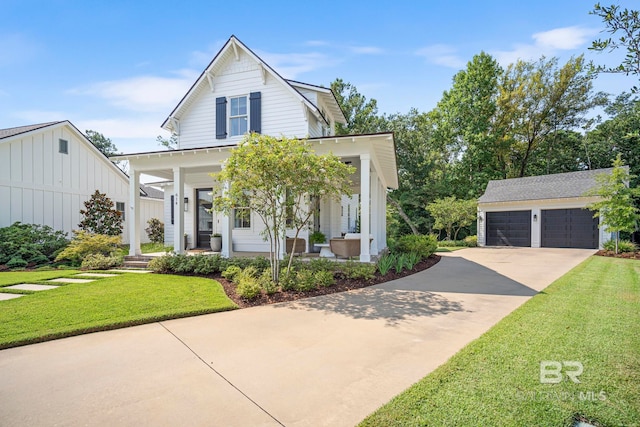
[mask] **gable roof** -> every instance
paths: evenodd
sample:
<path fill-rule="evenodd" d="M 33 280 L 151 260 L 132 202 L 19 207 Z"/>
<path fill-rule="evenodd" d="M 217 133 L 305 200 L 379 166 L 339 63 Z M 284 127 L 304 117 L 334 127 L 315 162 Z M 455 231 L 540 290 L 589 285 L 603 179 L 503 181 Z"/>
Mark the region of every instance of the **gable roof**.
<path fill-rule="evenodd" d="M 529 177 L 489 181 L 485 193 L 478 199 L 479 203 L 489 203 L 534 200 L 557 199 L 585 197 L 585 193 L 597 185 L 595 177 L 600 174 L 606 173 L 610 174 L 613 168 L 598 169 Z"/>
<path fill-rule="evenodd" d="M 68 120 L 62 120 L 64 121 L 50 122 L 3 129 L 0 129 L 0 142 L 5 142 L 13 137 L 18 137 L 31 132 L 34 132 L 49 128 L 66 126 L 82 141 L 100 158 L 105 162 L 124 179 L 128 182 L 130 177 L 100 151 L 96 148 L 94 144 Z M 158 197 L 158 193 L 164 193 L 159 190 L 140 185 L 141 196 L 152 198 L 164 198 L 163 194 Z"/>
<path fill-rule="evenodd" d="M 193 102 L 193 98 L 202 86 L 208 83 L 209 76 L 213 77 L 212 72 L 228 51 L 231 50 L 241 49 L 248 55 L 262 66 L 264 70 L 270 74 L 285 87 L 295 96 L 299 98 L 316 116 L 319 120 L 327 120 L 322 115 L 318 107 L 303 95 L 292 85 L 290 81 L 286 80 L 238 39 L 233 34 L 212 60 L 165 120 L 160 127 L 168 130 L 172 130 L 171 118 L 179 118 L 184 110 Z M 336 118 L 337 122 L 346 124 L 346 118 L 338 105 L 339 114 Z M 334 102 L 337 104 L 335 97 L 333 97 Z M 332 108 L 332 115 L 335 110 Z M 316 85 L 315 90 L 319 90 Z"/>
<path fill-rule="evenodd" d="M 2 129 L 0 129 L 0 139 L 8 138 L 17 135 L 35 130 L 63 122 L 60 121 L 55 122 L 51 122 L 36 124 L 17 127 Z"/>

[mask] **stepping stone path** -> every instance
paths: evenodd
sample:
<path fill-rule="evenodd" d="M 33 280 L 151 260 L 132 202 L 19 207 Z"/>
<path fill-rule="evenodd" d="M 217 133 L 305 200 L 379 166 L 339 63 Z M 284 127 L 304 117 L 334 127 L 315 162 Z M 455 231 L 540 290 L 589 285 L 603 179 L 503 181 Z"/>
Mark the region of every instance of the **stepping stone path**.
<path fill-rule="evenodd" d="M 115 274 L 97 273 L 79 273 L 81 274 L 77 274 L 73 277 L 80 277 L 78 276 L 87 277 L 102 278 L 115 277 L 119 275 Z"/>
<path fill-rule="evenodd" d="M 58 288 L 58 286 L 49 285 L 33 284 L 16 284 L 18 285 L 13 285 L 5 287 L 5 289 L 15 289 L 33 291 L 41 291 L 53 289 Z"/>
<path fill-rule="evenodd" d="M 95 281 L 94 279 L 86 279 L 72 278 L 68 277 L 70 278 L 60 278 L 56 279 L 48 280 L 48 282 L 65 283 L 89 283 Z"/>
<path fill-rule="evenodd" d="M 150 270 L 136 270 L 130 269 L 132 270 L 120 269 L 111 269 L 113 270 L 108 270 L 116 273 L 126 273 L 145 274 L 153 272 Z"/>
<path fill-rule="evenodd" d="M 4 293 L 0 293 L 0 301 L 13 299 L 25 296 L 24 294 L 14 294 Z"/>
<path fill-rule="evenodd" d="M 117 277 L 119 274 L 101 273 L 80 273 L 70 277 L 66 277 L 48 280 L 46 282 L 65 284 L 80 284 L 89 283 L 101 278 Z M 7 286 L 6 289 L 14 289 L 32 291 L 43 291 L 58 288 L 58 285 L 53 285 L 31 284 L 26 283 Z M 0 287 L 0 301 L 18 298 L 26 295 L 24 294 L 2 293 Z M 136 273 L 140 274 L 152 272 L 149 270 L 119 270 L 115 269 L 110 271 L 114 273 Z"/>

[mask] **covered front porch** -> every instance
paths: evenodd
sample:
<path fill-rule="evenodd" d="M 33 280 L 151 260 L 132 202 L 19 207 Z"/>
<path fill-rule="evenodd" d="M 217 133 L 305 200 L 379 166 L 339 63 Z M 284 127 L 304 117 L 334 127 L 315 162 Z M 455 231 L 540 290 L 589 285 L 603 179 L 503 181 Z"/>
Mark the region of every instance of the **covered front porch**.
<path fill-rule="evenodd" d="M 265 227 L 258 216 L 245 209 L 237 209 L 229 215 L 210 211 L 212 199 L 229 187 L 223 183 L 218 183 L 210 174 L 220 172 L 235 145 L 141 153 L 114 156 L 113 160 L 128 160 L 130 175 L 130 214 L 134 219 L 133 224 L 139 224 L 140 206 L 140 195 L 136 190 L 142 173 L 158 178 L 165 191 L 165 207 L 163 220 L 165 224 L 165 243 L 173 246 L 175 253 L 183 253 L 186 249 L 209 248 L 209 235 L 216 233 L 222 236 L 221 256 L 228 257 L 249 253 L 269 253 L 269 246 L 259 234 Z M 305 243 L 306 252 L 311 252 L 312 247 L 308 236 L 315 231 L 320 231 L 329 239 L 343 236 L 346 232 L 357 231 L 363 236 L 371 236 L 360 240 L 360 261 L 368 262 L 387 246 L 386 237 L 386 189 L 397 187 L 395 153 L 392 134 L 376 134 L 355 136 L 309 139 L 313 150 L 319 155 L 331 152 L 357 169 L 351 177 L 353 194 L 360 196 L 340 201 L 319 200 L 312 223 L 298 235 Z M 135 226 L 130 229 L 130 255 L 140 255 L 139 231 Z M 283 241 L 281 247 L 286 248 Z"/>

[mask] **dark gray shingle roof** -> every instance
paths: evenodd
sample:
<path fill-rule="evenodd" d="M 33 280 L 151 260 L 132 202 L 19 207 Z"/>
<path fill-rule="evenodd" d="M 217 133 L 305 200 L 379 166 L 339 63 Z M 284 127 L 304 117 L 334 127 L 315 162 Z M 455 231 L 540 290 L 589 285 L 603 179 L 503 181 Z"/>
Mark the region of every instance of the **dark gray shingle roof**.
<path fill-rule="evenodd" d="M 584 197 L 585 192 L 593 188 L 596 184 L 595 176 L 604 173 L 611 173 L 612 168 L 600 169 L 529 177 L 498 180 L 493 180 L 489 182 L 484 194 L 479 199 L 479 203 L 488 203 L 518 201 Z"/>
<path fill-rule="evenodd" d="M 142 184 L 140 186 L 141 190 L 145 192 L 147 196 L 147 197 L 155 199 L 164 199 L 164 192 L 155 188 Z"/>
<path fill-rule="evenodd" d="M 59 123 L 60 121 L 50 122 L 17 127 L 2 129 L 0 129 L 0 139 L 6 138 L 38 129 Z"/>

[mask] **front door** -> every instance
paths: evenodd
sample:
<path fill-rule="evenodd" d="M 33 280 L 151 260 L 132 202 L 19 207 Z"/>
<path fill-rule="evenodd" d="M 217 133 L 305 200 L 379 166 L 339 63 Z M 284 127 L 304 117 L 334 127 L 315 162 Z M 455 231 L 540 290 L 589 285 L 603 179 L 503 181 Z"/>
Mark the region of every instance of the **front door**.
<path fill-rule="evenodd" d="M 213 217 L 211 208 L 212 208 L 212 188 L 196 189 L 197 203 L 197 215 L 196 222 L 197 248 L 210 248 L 210 237 L 213 232 Z"/>

